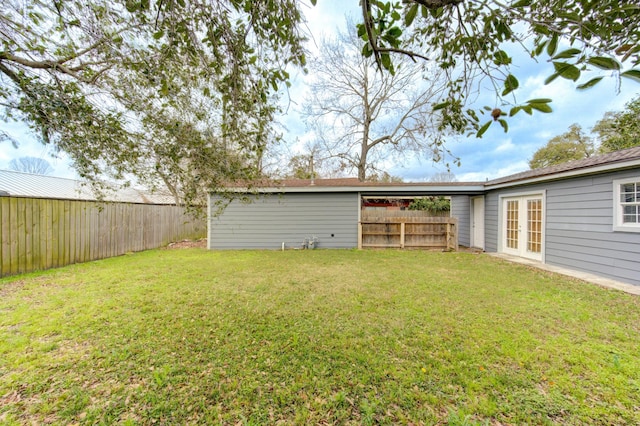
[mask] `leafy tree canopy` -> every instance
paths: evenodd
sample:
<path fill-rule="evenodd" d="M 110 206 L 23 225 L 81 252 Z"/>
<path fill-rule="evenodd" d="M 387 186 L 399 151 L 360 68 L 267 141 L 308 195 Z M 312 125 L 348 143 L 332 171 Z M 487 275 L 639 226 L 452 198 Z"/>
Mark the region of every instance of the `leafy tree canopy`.
<path fill-rule="evenodd" d="M 445 198 L 444 196 L 429 196 L 431 197 L 417 198 L 408 206 L 409 210 L 417 210 L 428 211 L 434 214 L 446 212 L 450 211 L 450 200 Z"/>
<path fill-rule="evenodd" d="M 448 94 L 438 106 L 443 112 L 442 125 L 460 132 L 473 128 L 479 137 L 496 120 L 507 131 L 506 115 L 512 116 L 523 111 L 529 115 L 534 111 L 551 112 L 550 99 L 534 99 L 515 105 L 512 94 L 521 85 L 512 70 L 514 49 L 523 49 L 534 58 L 550 62 L 551 68 L 547 83 L 559 78 L 575 81 L 578 89 L 586 89 L 595 85 L 608 75 L 640 81 L 640 4 L 635 0 L 515 0 L 504 2 L 500 0 L 361 0 L 364 22 L 359 25 L 358 32 L 363 41 L 362 54 L 374 57 L 380 67 L 393 72 L 396 54 L 406 55 L 419 60 L 435 61 L 448 74 L 449 88 Z M 484 112 L 492 118 L 483 125 L 475 111 L 465 109 L 465 101 L 469 95 L 479 89 L 478 83 L 486 77 L 494 88 L 496 95 L 495 105 L 487 106 Z M 587 71 L 600 71 L 594 76 Z"/>
<path fill-rule="evenodd" d="M 273 138 L 274 92 L 288 81 L 288 66 L 304 67 L 301 2 L 290 0 L 40 0 L 25 1 L 5 0 L 0 8 L 0 102 L 5 118 L 26 121 L 42 140 L 69 154 L 82 177 L 93 178 L 106 172 L 118 178 L 135 178 L 145 183 L 167 185 L 177 198 L 192 199 L 202 188 L 211 189 L 233 178 L 248 179 L 258 173 L 265 144 Z M 635 0 L 514 0 L 506 3 L 499 0 L 360 0 L 363 22 L 358 28 L 363 55 L 374 58 L 379 66 L 393 72 L 397 54 L 434 62 L 447 74 L 448 90 L 434 108 L 441 111 L 441 127 L 461 132 L 471 129 L 479 136 L 495 121 L 507 130 L 507 115 L 551 111 L 549 99 L 533 99 L 517 105 L 512 96 L 520 84 L 511 69 L 513 58 L 510 49 L 521 48 L 537 59 L 550 61 L 549 81 L 559 78 L 575 81 L 579 89 L 590 88 L 607 75 L 640 81 L 640 7 Z M 465 107 L 467 98 L 478 89 L 483 78 L 487 78 L 496 94 L 496 102 L 480 112 L 492 117 L 483 125 L 478 113 Z"/>
<path fill-rule="evenodd" d="M 614 112 L 607 112 L 603 118 L 597 122 L 592 130 L 598 134 L 600 141 L 599 151 L 605 153 L 633 147 L 640 146 L 640 96 L 637 97 L 625 105 L 625 110 Z"/>
<path fill-rule="evenodd" d="M 633 147 L 640 146 L 640 96 L 627 103 L 624 111 L 606 112 L 603 118 L 597 122 L 591 131 L 598 135 L 599 145 L 597 149 L 592 137 L 585 135 L 581 127 L 576 124 L 571 125 L 566 133 L 554 137 L 543 147 L 537 150 L 529 163 L 532 169 L 540 168 L 586 158 L 597 152 L 602 153 L 607 153 Z"/>
<path fill-rule="evenodd" d="M 303 38 L 298 29 L 303 20 L 296 0 L 176 0 L 35 0 L 31 1 L 5 0 L 0 10 L 0 101 L 6 118 L 25 121 L 42 141 L 68 153 L 80 175 L 94 180 L 105 172 L 117 178 L 133 178 L 149 184 L 166 184 L 178 198 L 193 199 L 201 189 L 215 187 L 230 179 L 251 177 L 257 171 L 264 145 L 272 136 L 273 95 L 289 77 L 285 69 L 289 64 L 304 66 Z"/>
<path fill-rule="evenodd" d="M 285 176 L 289 178 L 300 179 L 313 179 L 321 177 L 318 172 L 314 168 L 314 160 L 313 155 L 298 154 L 293 156 L 289 159 L 288 168 L 288 172 Z"/>
<path fill-rule="evenodd" d="M 566 133 L 552 138 L 546 145 L 535 152 L 529 163 L 530 169 L 536 169 L 564 163 L 570 161 L 583 159 L 591 156 L 595 152 L 592 138 L 585 135 L 581 127 L 577 124 L 572 124 Z"/>

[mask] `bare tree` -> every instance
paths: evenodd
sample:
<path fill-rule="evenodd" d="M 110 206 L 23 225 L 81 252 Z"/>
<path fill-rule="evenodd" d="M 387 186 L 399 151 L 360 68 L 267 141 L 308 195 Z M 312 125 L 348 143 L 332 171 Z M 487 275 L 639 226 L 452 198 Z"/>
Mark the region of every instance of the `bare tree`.
<path fill-rule="evenodd" d="M 47 175 L 53 172 L 53 169 L 48 161 L 40 158 L 27 156 L 28 157 L 21 157 L 10 161 L 9 166 L 11 170 L 28 173 L 42 175 Z"/>
<path fill-rule="evenodd" d="M 322 44 L 319 58 L 311 63 L 311 74 L 316 78 L 310 83 L 311 93 L 306 104 L 306 115 L 309 128 L 313 130 L 320 146 L 331 156 L 339 160 L 339 168 L 344 171 L 357 170 L 358 178 L 362 181 L 366 180 L 369 173 L 379 171 L 384 160 L 398 164 L 410 152 L 438 160 L 442 153 L 442 141 L 435 136 L 437 126 L 432 106 L 444 87 L 437 75 L 429 70 L 424 63 L 414 63 L 408 59 L 396 64 L 395 73 L 381 73 L 376 66 L 374 59 L 364 57 L 359 50 L 359 42 L 353 24 L 349 23 L 350 32 L 339 33 L 336 39 L 326 41 Z"/>
<path fill-rule="evenodd" d="M 447 172 L 439 172 L 432 175 L 429 179 L 430 182 L 457 182 L 457 178 L 456 178 L 455 174 L 449 171 L 445 171 Z"/>

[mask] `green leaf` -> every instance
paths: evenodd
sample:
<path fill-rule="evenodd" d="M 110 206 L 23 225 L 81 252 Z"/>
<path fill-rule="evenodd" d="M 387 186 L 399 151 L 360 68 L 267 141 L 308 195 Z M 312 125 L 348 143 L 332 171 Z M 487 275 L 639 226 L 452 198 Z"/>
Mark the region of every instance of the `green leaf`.
<path fill-rule="evenodd" d="M 530 107 L 544 113 L 550 113 L 553 111 L 551 107 L 547 104 L 546 103 L 542 103 L 538 104 L 534 103 L 533 104 L 529 104 Z"/>
<path fill-rule="evenodd" d="M 159 31 L 158 31 L 153 34 L 153 38 L 157 40 L 163 37 L 164 33 L 165 32 L 161 30 Z"/>
<path fill-rule="evenodd" d="M 494 63 L 499 66 L 504 65 L 509 65 L 512 61 L 511 57 L 504 51 L 500 50 L 494 53 Z"/>
<path fill-rule="evenodd" d="M 537 110 L 544 113 L 549 113 L 553 111 L 550 105 L 547 105 L 553 100 L 546 98 L 537 98 L 527 101 L 527 105 L 523 106 L 523 110 L 529 114 L 531 114 L 533 109 Z"/>
<path fill-rule="evenodd" d="M 440 103 L 433 106 L 432 111 L 435 111 L 443 109 L 447 107 L 450 103 L 449 101 L 445 101 L 445 102 Z"/>
<path fill-rule="evenodd" d="M 399 27 L 395 26 L 394 26 L 387 31 L 387 35 L 392 36 L 390 37 L 396 38 L 400 37 L 402 35 L 402 31 Z"/>
<path fill-rule="evenodd" d="M 564 62 L 553 62 L 555 68 L 557 73 L 563 78 L 575 81 L 580 77 L 581 73 L 579 69 L 575 66 L 571 64 Z"/>
<path fill-rule="evenodd" d="M 518 106 L 511 108 L 510 112 L 509 113 L 509 117 L 513 117 L 515 115 L 521 110 L 522 110 L 522 107 Z"/>
<path fill-rule="evenodd" d="M 389 54 L 388 53 L 384 53 L 380 55 L 380 60 L 382 65 L 385 69 L 390 70 L 392 64 L 391 63 L 391 59 Z"/>
<path fill-rule="evenodd" d="M 552 58 L 553 60 L 558 59 L 563 59 L 575 57 L 577 55 L 581 53 L 581 50 L 576 48 L 570 48 L 559 53 Z"/>
<path fill-rule="evenodd" d="M 603 57 L 591 57 L 586 61 L 590 64 L 601 69 L 608 70 L 619 70 L 621 66 L 619 62 L 613 58 Z"/>
<path fill-rule="evenodd" d="M 604 78 L 601 76 L 592 79 L 585 83 L 577 86 L 577 89 L 580 90 L 584 90 L 590 88 L 594 86 L 602 80 Z"/>
<path fill-rule="evenodd" d="M 506 79 L 504 84 L 505 88 L 502 93 L 502 97 L 510 93 L 519 87 L 519 82 L 516 77 L 511 74 L 509 74 Z"/>
<path fill-rule="evenodd" d="M 535 44 L 535 48 L 532 53 L 533 53 L 533 56 L 540 56 L 545 47 L 547 43 L 547 41 L 544 41 L 540 43 L 536 45 Z"/>
<path fill-rule="evenodd" d="M 511 5 L 511 8 L 520 8 L 528 6 L 532 3 L 532 0 L 521 0 L 516 2 Z"/>
<path fill-rule="evenodd" d="M 491 120 L 490 120 L 481 127 L 476 134 L 476 137 L 481 138 L 482 136 L 487 130 L 490 126 L 492 122 Z"/>
<path fill-rule="evenodd" d="M 549 56 L 553 56 L 556 53 L 558 41 L 558 34 L 554 33 L 549 41 L 547 45 L 547 52 Z"/>
<path fill-rule="evenodd" d="M 559 73 L 555 73 L 551 75 L 546 79 L 545 78 L 544 84 L 547 85 L 554 81 L 558 76 L 559 78 Z"/>
<path fill-rule="evenodd" d="M 125 4 L 125 6 L 128 12 L 132 13 L 138 10 L 139 8 L 139 4 L 136 2 L 132 0 L 127 0 Z"/>
<path fill-rule="evenodd" d="M 367 58 L 372 56 L 373 55 L 373 51 L 371 47 L 370 43 L 367 42 L 363 47 L 361 52 L 363 56 Z"/>
<path fill-rule="evenodd" d="M 632 69 L 621 73 L 621 76 L 635 80 L 638 82 L 640 82 L 640 70 L 634 69 Z"/>
<path fill-rule="evenodd" d="M 503 119 L 500 119 L 498 120 L 500 124 L 504 130 L 505 133 L 509 132 L 508 131 L 508 125 L 507 121 Z"/>
<path fill-rule="evenodd" d="M 405 26 L 409 27 L 413 22 L 417 14 L 419 6 L 418 4 L 413 4 L 407 11 L 405 17 Z"/>
<path fill-rule="evenodd" d="M 317 2 L 317 0 L 310 0 L 311 4 L 314 6 L 316 6 Z"/>

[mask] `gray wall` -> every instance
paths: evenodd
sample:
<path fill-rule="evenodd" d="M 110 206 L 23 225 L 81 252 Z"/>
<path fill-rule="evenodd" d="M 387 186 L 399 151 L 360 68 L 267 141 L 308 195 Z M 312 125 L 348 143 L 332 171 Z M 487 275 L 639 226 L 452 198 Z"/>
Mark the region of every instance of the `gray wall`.
<path fill-rule="evenodd" d="M 545 249 L 545 263 L 588 272 L 640 286 L 640 233 L 613 231 L 613 180 L 640 176 L 640 169 L 632 170 L 571 179 L 504 190 L 493 191 L 486 196 L 485 229 L 487 251 L 497 251 L 498 235 L 498 195 L 506 195 L 511 193 L 526 192 L 546 189 L 546 222 L 544 239 Z"/>
<path fill-rule="evenodd" d="M 458 219 L 458 243 L 463 246 L 470 247 L 470 196 L 462 195 L 451 196 L 451 216 Z"/>
<path fill-rule="evenodd" d="M 497 252 L 498 246 L 498 204 L 500 191 L 496 191 L 485 194 L 485 227 L 484 231 L 485 235 L 485 252 Z"/>
<path fill-rule="evenodd" d="M 230 203 L 221 215 L 214 217 L 217 209 L 214 196 L 211 199 L 209 221 L 209 247 L 213 249 L 280 249 L 283 242 L 287 248 L 300 247 L 304 239 L 314 236 L 318 238 L 317 248 L 357 248 L 357 232 L 359 197 L 358 193 L 290 193 L 261 196 L 249 196 L 254 201 L 249 203 L 236 200 Z"/>

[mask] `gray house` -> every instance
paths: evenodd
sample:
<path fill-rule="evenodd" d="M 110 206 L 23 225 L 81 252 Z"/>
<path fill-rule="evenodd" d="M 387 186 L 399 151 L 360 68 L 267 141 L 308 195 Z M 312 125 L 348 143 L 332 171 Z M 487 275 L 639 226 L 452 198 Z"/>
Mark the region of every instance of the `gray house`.
<path fill-rule="evenodd" d="M 458 241 L 460 245 L 480 248 L 488 252 L 505 253 L 571 269 L 584 271 L 640 286 L 640 147 L 629 149 L 547 168 L 529 171 L 486 182 L 452 183 L 374 183 L 345 179 L 283 181 L 248 190 L 239 188 L 235 191 L 240 197 L 230 202 L 223 211 L 220 207 L 225 202 L 215 194 L 210 195 L 208 230 L 209 249 L 275 249 L 299 247 L 305 239 L 316 237 L 319 248 L 358 248 L 358 226 L 362 209 L 381 200 L 407 200 L 428 195 L 443 195 L 451 199 L 451 215 L 458 219 Z"/>

